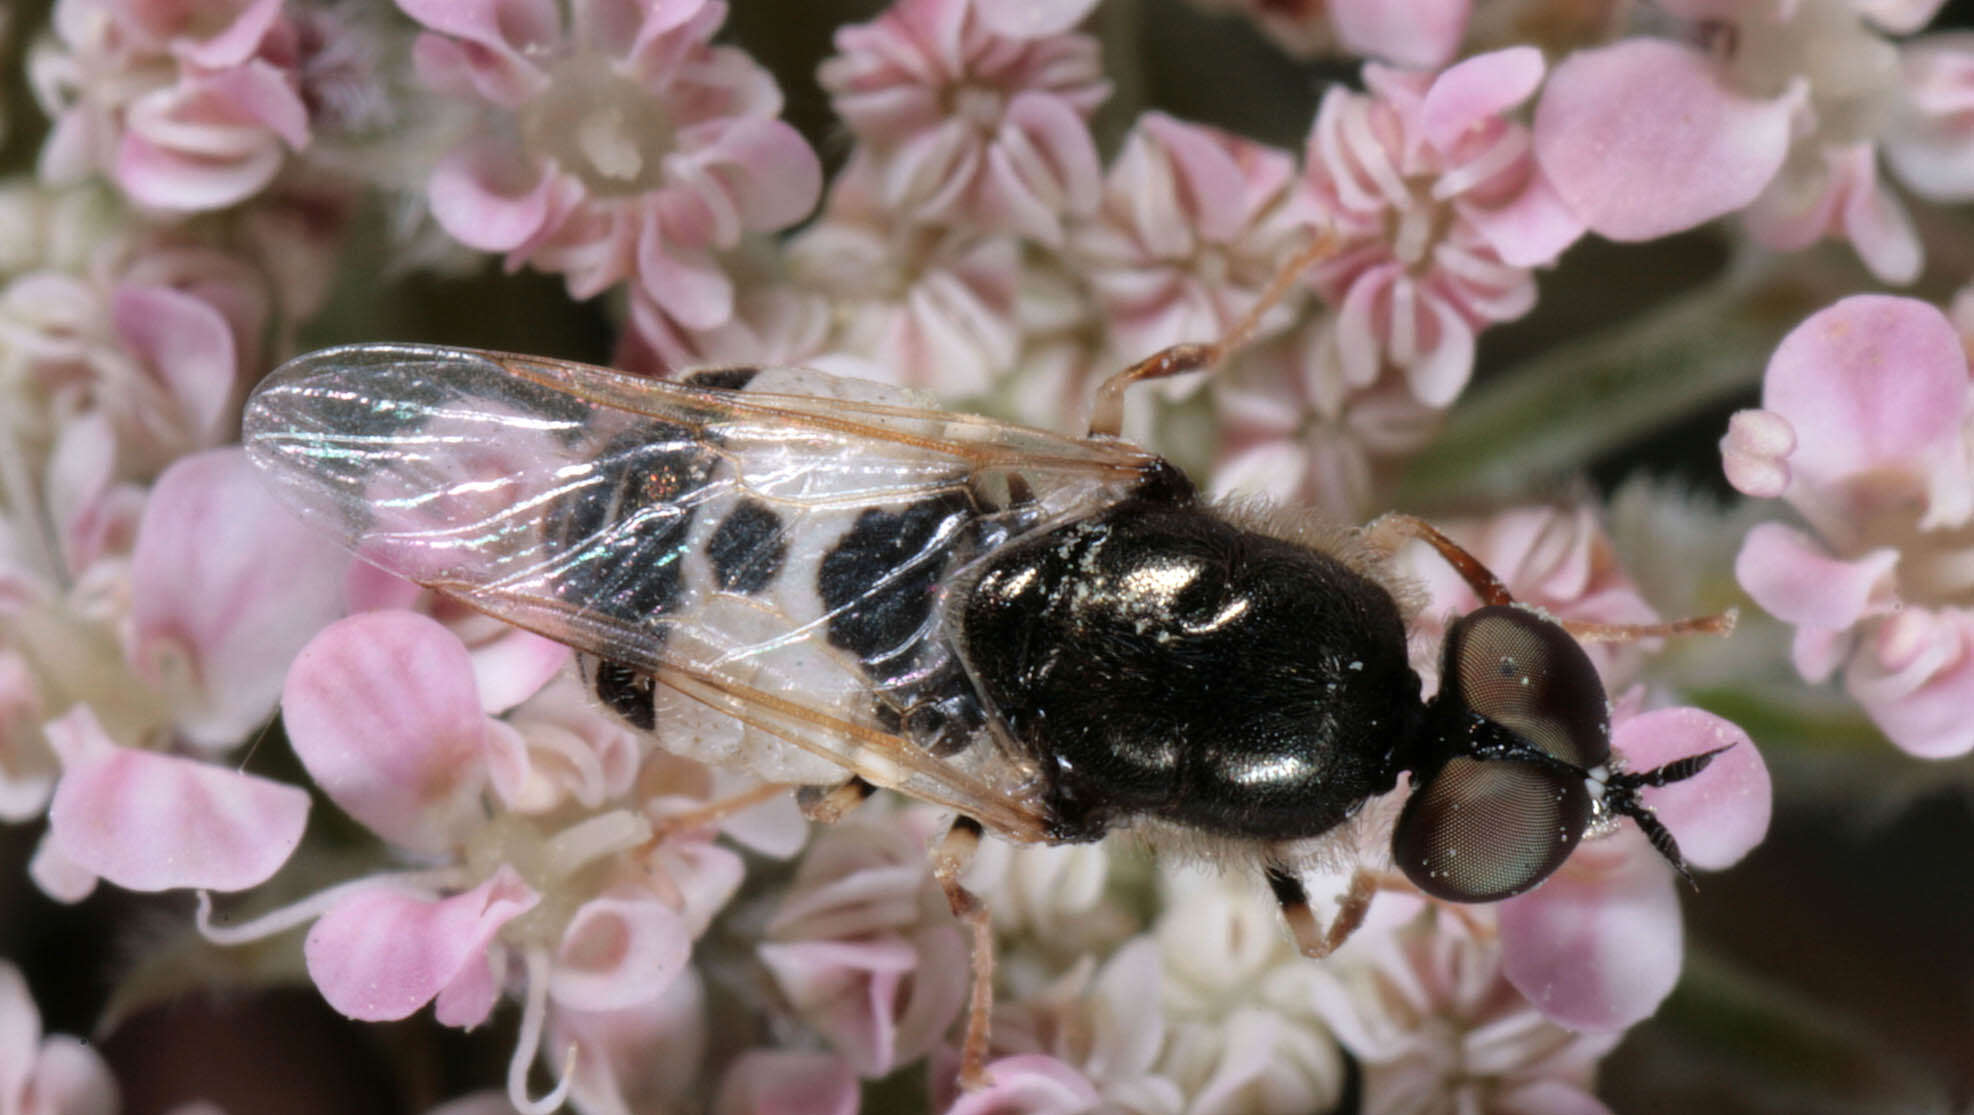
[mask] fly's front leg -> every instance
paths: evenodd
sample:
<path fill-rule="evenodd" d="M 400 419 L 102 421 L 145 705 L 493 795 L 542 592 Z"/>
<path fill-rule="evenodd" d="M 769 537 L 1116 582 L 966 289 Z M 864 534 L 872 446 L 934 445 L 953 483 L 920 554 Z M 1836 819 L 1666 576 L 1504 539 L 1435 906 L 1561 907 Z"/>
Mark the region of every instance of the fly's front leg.
<path fill-rule="evenodd" d="M 960 1084 L 964 1090 L 977 1090 L 987 1083 L 985 1068 L 993 994 L 994 945 L 989 911 L 981 900 L 958 881 L 978 849 L 983 830 L 979 822 L 961 814 L 954 821 L 933 852 L 933 873 L 944 891 L 954 915 L 967 925 L 972 939 L 972 977 L 966 1028 L 961 1048 Z"/>
<path fill-rule="evenodd" d="M 1513 604 L 1514 599 L 1504 584 L 1480 560 L 1422 519 L 1403 513 L 1387 513 L 1365 527 L 1364 533 L 1370 544 L 1395 554 L 1401 542 L 1414 539 L 1428 543 L 1464 579 L 1484 605 Z M 1560 619 L 1562 628 L 1580 642 L 1624 642 L 1638 639 L 1693 634 L 1727 635 L 1733 630 L 1738 614 L 1732 608 L 1724 613 L 1651 624 L 1613 624 Z"/>
<path fill-rule="evenodd" d="M 1327 931 L 1320 926 L 1310 905 L 1307 892 L 1299 878 L 1283 868 L 1271 866 L 1266 869 L 1267 880 L 1281 908 L 1299 949 L 1304 955 L 1314 958 L 1325 958 L 1343 944 L 1362 924 L 1377 886 L 1376 875 L 1360 867 L 1354 872 Z"/>

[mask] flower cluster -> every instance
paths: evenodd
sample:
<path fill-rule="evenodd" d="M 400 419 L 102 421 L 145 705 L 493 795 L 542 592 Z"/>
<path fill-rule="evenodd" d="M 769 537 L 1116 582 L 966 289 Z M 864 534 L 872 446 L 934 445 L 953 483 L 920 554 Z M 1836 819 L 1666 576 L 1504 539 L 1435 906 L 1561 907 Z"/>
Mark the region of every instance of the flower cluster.
<path fill-rule="evenodd" d="M 194 884 L 233 891 L 264 880 L 300 840 L 299 791 L 212 764 L 248 741 L 274 710 L 288 660 L 316 630 L 345 610 L 345 558 L 326 551 L 267 494 L 235 447 L 245 393 L 323 301 L 351 188 L 296 178 L 317 148 L 348 138 L 371 121 L 361 106 L 381 95 L 356 33 L 333 12 L 267 1 L 210 5 L 61 0 L 28 63 L 36 98 L 51 118 L 34 181 L 10 180 L 0 194 L 0 512 L 0 669 L 6 678 L 0 764 L 8 820 L 49 819 L 30 873 L 47 895 L 76 902 L 102 879 L 136 891 Z"/>
<path fill-rule="evenodd" d="M 1974 518 L 1974 453 L 1970 453 L 1969 337 L 1974 337 L 1974 320 L 1957 324 L 1937 308 L 1912 299 L 1863 294 L 1839 302 L 1804 321 L 1778 347 L 1764 376 L 1762 406 L 1736 414 L 1721 445 L 1727 477 L 1748 496 L 1785 500 L 1808 528 L 1765 522 L 1749 532 L 1736 563 L 1737 577 L 1760 605 L 1795 628 L 1793 661 L 1805 679 L 1819 683 L 1841 672 L 1848 692 L 1895 744 L 1921 757 L 1944 758 L 1974 750 L 1974 729 L 1962 713 L 1974 688 L 1974 635 L 1965 575 L 1970 518 Z"/>
<path fill-rule="evenodd" d="M 821 167 L 806 141 L 779 118 L 781 98 L 773 77 L 743 52 L 711 43 L 727 12 L 721 0 L 653 5 L 617 0 L 522 0 L 464 7 L 441 0 L 404 0 L 399 6 L 425 29 L 412 46 L 419 79 L 428 89 L 481 104 L 488 119 L 438 161 L 426 187 L 432 215 L 447 232 L 473 249 L 503 253 L 509 269 L 529 265 L 563 275 L 572 298 L 587 299 L 627 282 L 644 343 L 659 343 L 661 324 L 702 332 L 726 325 L 736 316 L 736 285 L 718 255 L 740 249 L 744 237 L 783 229 L 809 214 L 820 187 Z"/>
<path fill-rule="evenodd" d="M 1974 58 L 1963 38 L 1928 35 L 1897 46 L 1886 38 L 1923 28 L 1940 6 L 1937 0 L 1897 3 L 1826 0 L 1784 4 L 1682 0 L 1663 4 L 1692 42 L 1641 36 L 1571 56 L 1548 85 L 1536 115 L 1535 141 L 1543 167 L 1572 208 L 1598 233 L 1619 240 L 1647 240 L 1741 211 L 1753 238 L 1777 250 L 1798 250 L 1827 235 L 1849 240 L 1866 266 L 1883 282 L 1902 283 L 1916 279 L 1923 262 L 1922 245 L 1902 203 L 1880 178 L 1880 153 L 1905 186 L 1933 201 L 1964 201 L 1974 196 L 1974 137 L 1963 106 L 1965 77 Z"/>

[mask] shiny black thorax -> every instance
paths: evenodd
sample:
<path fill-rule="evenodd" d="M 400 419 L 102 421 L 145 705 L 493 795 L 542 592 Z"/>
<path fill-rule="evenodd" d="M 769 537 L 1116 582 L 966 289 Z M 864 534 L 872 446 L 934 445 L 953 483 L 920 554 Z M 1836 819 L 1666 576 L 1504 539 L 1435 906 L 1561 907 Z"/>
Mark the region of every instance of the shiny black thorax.
<path fill-rule="evenodd" d="M 1096 839 L 1107 828 L 1135 817 L 1156 818 L 1213 834 L 1289 840 L 1322 834 L 1396 782 L 1399 742 L 1410 738 L 1423 711 L 1419 680 L 1407 661 L 1405 626 L 1390 592 L 1331 555 L 1239 527 L 1191 500 L 1134 499 L 1022 542 L 988 560 L 959 603 L 960 640 L 980 689 L 1043 773 L 1057 840 Z"/>

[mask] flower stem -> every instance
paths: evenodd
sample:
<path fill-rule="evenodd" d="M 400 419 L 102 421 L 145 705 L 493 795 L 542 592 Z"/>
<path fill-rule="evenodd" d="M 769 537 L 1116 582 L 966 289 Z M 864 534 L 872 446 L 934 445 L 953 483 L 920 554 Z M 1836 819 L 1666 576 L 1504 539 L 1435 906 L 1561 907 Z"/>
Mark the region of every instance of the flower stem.
<path fill-rule="evenodd" d="M 1553 490 L 1600 455 L 1636 441 L 1676 419 L 1750 391 L 1761 379 L 1770 352 L 1788 329 L 1839 293 L 1857 288 L 1853 269 L 1816 251 L 1783 258 L 1751 250 L 1705 285 L 1594 335 L 1555 348 L 1487 380 L 1463 398 L 1432 445 L 1409 464 L 1393 503 L 1411 509 L 1494 503 Z"/>

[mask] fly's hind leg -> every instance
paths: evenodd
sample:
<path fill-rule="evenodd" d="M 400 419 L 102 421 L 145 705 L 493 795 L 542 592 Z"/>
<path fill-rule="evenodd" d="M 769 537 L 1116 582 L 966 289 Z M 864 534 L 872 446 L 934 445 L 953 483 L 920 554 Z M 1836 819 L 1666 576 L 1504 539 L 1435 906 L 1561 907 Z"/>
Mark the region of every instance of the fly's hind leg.
<path fill-rule="evenodd" d="M 990 915 L 984 903 L 958 881 L 979 847 L 983 829 L 978 821 L 961 814 L 954 821 L 933 852 L 934 875 L 944 891 L 954 915 L 967 926 L 972 940 L 971 986 L 965 1032 L 961 1048 L 960 1084 L 965 1090 L 975 1090 L 986 1085 L 985 1058 L 988 1049 L 990 1016 L 993 1002 L 994 945 Z"/>
<path fill-rule="evenodd" d="M 1268 866 L 1265 874 L 1300 950 L 1306 957 L 1319 958 L 1328 956 L 1344 943 L 1362 924 L 1377 886 L 1376 876 L 1370 871 L 1360 868 L 1353 873 L 1336 913 L 1327 930 L 1320 926 L 1310 905 L 1307 891 L 1296 875 L 1278 866 Z"/>
<path fill-rule="evenodd" d="M 827 824 L 834 824 L 876 793 L 877 787 L 860 776 L 852 775 L 834 786 L 806 785 L 797 789 L 797 803 L 805 817 L 811 821 Z"/>

